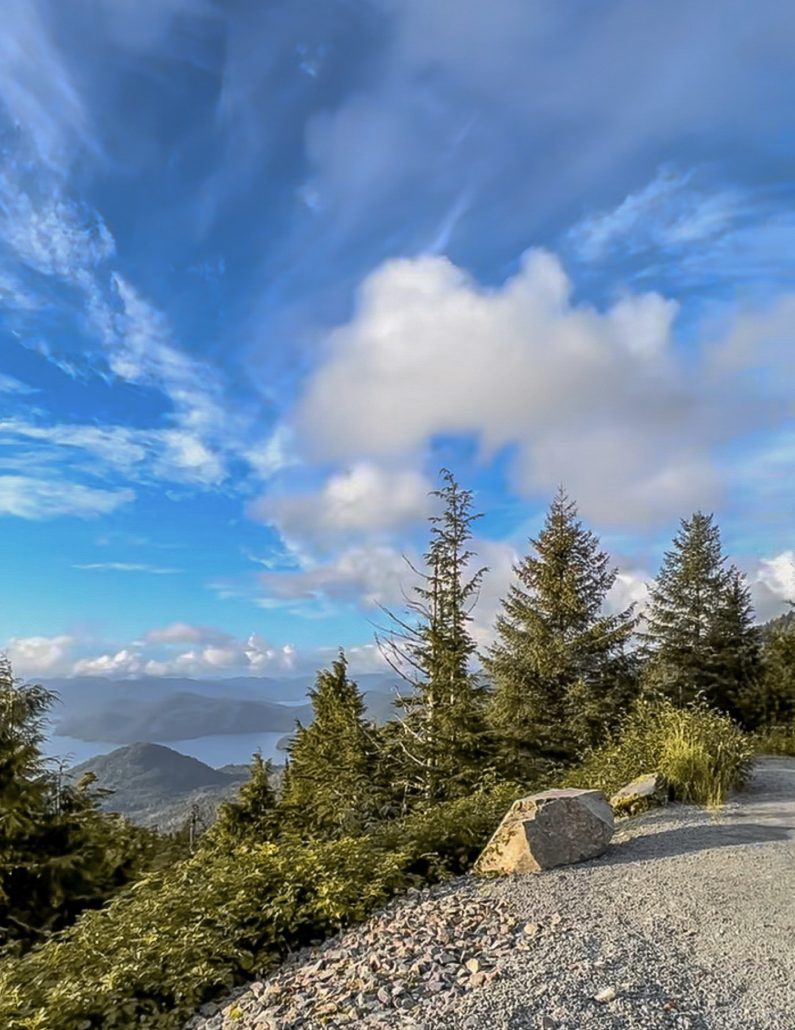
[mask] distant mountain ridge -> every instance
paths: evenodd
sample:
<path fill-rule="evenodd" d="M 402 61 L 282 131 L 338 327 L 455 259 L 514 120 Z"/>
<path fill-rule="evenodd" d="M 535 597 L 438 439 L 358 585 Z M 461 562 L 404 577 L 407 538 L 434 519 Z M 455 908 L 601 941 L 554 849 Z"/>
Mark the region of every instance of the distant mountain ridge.
<path fill-rule="evenodd" d="M 298 719 L 306 726 L 313 720 L 311 703 L 289 703 L 302 688 L 304 700 L 312 683 L 305 678 L 282 680 L 251 677 L 210 681 L 162 678 L 116 681 L 94 677 L 83 677 L 79 679 L 42 681 L 42 685 L 58 692 L 61 703 L 54 706 L 51 717 L 55 734 L 88 742 L 128 744 L 138 741 L 166 742 L 196 739 L 209 736 L 260 733 L 293 734 Z M 367 674 L 355 680 L 363 691 L 367 717 L 381 724 L 393 715 L 395 678 L 378 674 Z"/>
<path fill-rule="evenodd" d="M 76 784 L 86 772 L 94 772 L 97 777 L 94 787 L 110 788 L 116 793 L 99 801 L 99 808 L 106 812 L 120 812 L 137 825 L 155 827 L 164 833 L 182 829 L 190 817 L 193 806 L 197 806 L 200 824 L 207 828 L 214 822 L 219 804 L 226 800 L 233 800 L 242 784 L 250 778 L 249 766 L 227 766 L 221 769 L 215 769 L 196 759 L 159 744 L 139 741 L 76 765 L 66 772 L 66 781 Z M 275 767 L 272 782 L 277 788 L 281 779 L 282 767 Z"/>

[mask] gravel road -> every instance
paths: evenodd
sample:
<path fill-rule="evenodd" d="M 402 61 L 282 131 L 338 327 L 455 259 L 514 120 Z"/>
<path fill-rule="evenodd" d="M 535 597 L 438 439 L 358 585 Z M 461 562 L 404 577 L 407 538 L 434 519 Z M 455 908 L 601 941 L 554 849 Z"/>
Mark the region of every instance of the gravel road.
<path fill-rule="evenodd" d="M 478 895 L 507 900 L 518 919 L 549 925 L 552 916 L 561 918 L 532 951 L 515 951 L 503 965 L 501 980 L 447 1003 L 435 999 L 422 1013 L 425 1027 L 470 1030 L 568 1030 L 669 1027 L 696 1030 L 795 1030 L 795 758 L 765 757 L 757 761 L 748 791 L 732 794 L 720 813 L 676 804 L 619 823 L 607 852 L 597 859 L 537 875 L 506 878 L 476 887 Z M 603 990 L 615 1000 L 594 1000 Z"/>

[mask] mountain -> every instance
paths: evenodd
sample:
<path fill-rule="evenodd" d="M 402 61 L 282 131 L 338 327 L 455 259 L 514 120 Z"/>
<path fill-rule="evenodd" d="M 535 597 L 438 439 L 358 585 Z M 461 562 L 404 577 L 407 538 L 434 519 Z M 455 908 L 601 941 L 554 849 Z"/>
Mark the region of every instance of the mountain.
<path fill-rule="evenodd" d="M 763 641 L 768 640 L 774 631 L 788 631 L 795 620 L 795 609 L 791 609 L 780 616 L 770 620 L 760 627 Z"/>
<path fill-rule="evenodd" d="M 181 691 L 152 702 L 143 702 L 128 698 L 114 699 L 98 710 L 66 716 L 57 725 L 57 734 L 87 741 L 126 743 L 136 740 L 161 741 L 186 740 L 221 734 L 259 733 L 293 731 L 296 719 L 311 720 L 312 710 L 310 705 L 286 706 L 264 701 L 255 701 L 236 698 L 210 698 Z"/>
<path fill-rule="evenodd" d="M 108 812 L 120 812 L 137 825 L 157 828 L 163 832 L 170 832 L 183 828 L 190 817 L 193 806 L 197 805 L 199 826 L 209 827 L 215 819 L 218 806 L 221 802 L 235 798 L 241 784 L 250 779 L 249 767 L 238 765 L 215 769 L 196 759 L 158 744 L 137 742 L 97 757 L 70 768 L 66 774 L 67 782 L 76 783 L 88 771 L 94 772 L 98 779 L 93 786 L 112 789 L 116 793 L 99 801 L 99 809 Z M 274 786 L 279 787 L 283 768 L 275 767 L 272 779 Z"/>
<path fill-rule="evenodd" d="M 387 694 L 371 691 L 364 694 L 365 706 L 365 718 L 380 726 L 396 717 L 396 710 L 394 705 L 395 693 Z M 277 751 L 287 752 L 288 743 L 294 738 L 294 724 L 290 731 L 279 739 L 276 744 Z M 301 720 L 303 725 L 309 725 L 311 718 Z M 404 688 L 400 692 L 405 695 L 411 692 Z"/>
<path fill-rule="evenodd" d="M 139 740 L 166 742 L 193 739 L 222 734 L 293 733 L 297 718 L 306 726 L 312 721 L 311 704 L 295 704 L 295 697 L 306 697 L 311 684 L 306 677 L 277 679 L 246 677 L 228 680 L 201 681 L 182 678 L 157 678 L 117 681 L 96 677 L 83 677 L 70 680 L 58 679 L 45 681 L 41 684 L 59 695 L 51 715 L 56 735 L 80 740 L 127 744 Z M 364 694 L 368 717 L 380 723 L 391 717 L 396 677 L 379 674 L 366 674 L 355 679 Z"/>

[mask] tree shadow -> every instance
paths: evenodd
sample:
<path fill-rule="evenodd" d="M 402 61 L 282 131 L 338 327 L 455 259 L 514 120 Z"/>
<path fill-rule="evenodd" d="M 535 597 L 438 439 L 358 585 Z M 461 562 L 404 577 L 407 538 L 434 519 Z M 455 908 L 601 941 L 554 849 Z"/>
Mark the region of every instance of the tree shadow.
<path fill-rule="evenodd" d="M 748 822 L 742 824 L 724 823 L 718 824 L 679 826 L 668 829 L 663 827 L 653 832 L 642 833 L 626 840 L 612 841 L 602 855 L 587 861 L 604 866 L 646 861 L 723 847 L 791 841 L 795 835 L 791 826 L 784 824 L 768 824 Z"/>

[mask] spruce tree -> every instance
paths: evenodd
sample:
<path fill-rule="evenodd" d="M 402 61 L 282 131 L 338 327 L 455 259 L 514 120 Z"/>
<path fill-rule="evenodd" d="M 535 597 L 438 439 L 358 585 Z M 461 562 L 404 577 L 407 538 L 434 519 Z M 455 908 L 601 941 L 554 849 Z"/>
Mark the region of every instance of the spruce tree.
<path fill-rule="evenodd" d="M 345 652 L 341 648 L 331 670 L 318 671 L 315 688 L 309 690 L 313 711 L 313 722 L 306 728 L 298 721 L 295 736 L 288 747 L 289 763 L 285 771 L 279 808 L 287 827 L 325 836 L 359 832 L 373 816 L 375 803 L 370 778 L 373 761 L 373 748 L 370 728 L 364 717 L 365 706 L 357 684 L 348 679 Z"/>
<path fill-rule="evenodd" d="M 425 585 L 414 587 L 419 600 L 407 602 L 415 623 L 406 622 L 381 605 L 396 626 L 387 641 L 376 634 L 376 642 L 390 665 L 414 690 L 398 698 L 396 708 L 405 714 L 398 716 L 402 732 L 386 730 L 380 736 L 388 738 L 391 779 L 400 786 L 407 807 L 419 800 L 428 803 L 463 796 L 475 786 L 490 758 L 485 712 L 486 688 L 468 668 L 477 647 L 467 627 L 475 601 L 467 608 L 468 599 L 478 591 L 486 566 L 464 583 L 464 569 L 475 553 L 464 548 L 472 535 L 470 525 L 483 515 L 471 513 L 472 492 L 461 489 L 448 469 L 439 470 L 447 485 L 431 493 L 443 502 L 443 514 L 430 516 L 431 542 L 424 558 L 428 572 L 424 573 L 409 565 Z"/>
<path fill-rule="evenodd" d="M 7 954 L 22 952 L 71 923 L 83 909 L 97 907 L 149 868 L 156 852 L 157 834 L 135 826 L 119 815 L 99 812 L 97 802 L 104 792 L 88 793 L 94 776 L 88 775 L 75 786 L 63 786 L 60 779 L 46 769 L 47 761 L 41 753 L 46 715 L 58 694 L 39 685 L 16 684 L 7 655 L 0 658 L 0 948 Z"/>
<path fill-rule="evenodd" d="M 707 703 L 729 715 L 747 729 L 754 729 L 758 723 L 758 709 L 761 699 L 763 672 L 763 656 L 761 631 L 754 623 L 754 614 L 749 588 L 742 573 L 733 566 L 729 571 L 729 582 L 722 595 L 706 638 L 706 659 L 704 671 L 703 687 Z"/>
<path fill-rule="evenodd" d="M 642 688 L 647 692 L 657 691 L 682 708 L 690 704 L 700 692 L 714 690 L 715 685 L 709 671 L 709 641 L 732 581 L 732 571 L 723 569 L 719 528 L 711 523 L 714 516 L 696 512 L 689 521 L 681 518 L 681 530 L 674 539 L 674 550 L 666 552 L 656 582 L 650 589 L 650 601 L 646 612 L 647 630 L 639 633 L 646 661 Z"/>
<path fill-rule="evenodd" d="M 537 540 L 530 538 L 539 557 L 528 556 L 513 569 L 520 583 L 511 585 L 496 622 L 497 638 L 480 659 L 493 684 L 489 721 L 501 745 L 503 771 L 512 778 L 535 777 L 551 766 L 565 766 L 580 757 L 588 748 L 597 746 L 636 693 L 635 658 L 624 651 L 637 620 L 633 615 L 634 605 L 614 616 L 599 616 L 600 608 L 617 575 L 617 569 L 607 571 L 608 555 L 598 551 L 598 539 L 575 522 L 576 504 L 568 501 L 561 485 Z"/>
<path fill-rule="evenodd" d="M 239 789 L 235 800 L 222 802 L 219 806 L 216 821 L 200 839 L 200 847 L 205 850 L 214 847 L 230 849 L 242 841 L 261 842 L 272 840 L 278 835 L 279 825 L 276 794 L 271 784 L 272 765 L 270 760 L 264 761 L 260 749 L 252 755 L 250 766 L 250 777 Z"/>
<path fill-rule="evenodd" d="M 795 619 L 780 619 L 764 635 L 764 644 L 762 656 L 762 673 L 759 679 L 757 689 L 740 696 L 738 702 L 746 725 L 751 729 L 765 730 L 776 726 L 795 726 Z"/>

